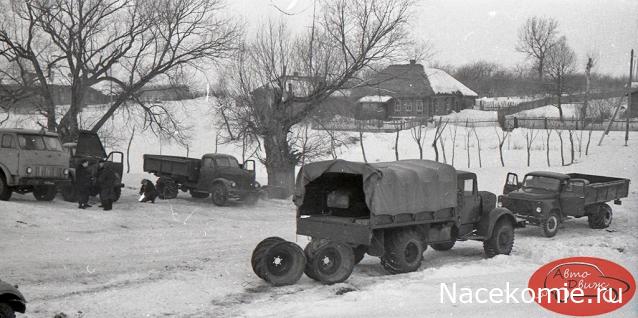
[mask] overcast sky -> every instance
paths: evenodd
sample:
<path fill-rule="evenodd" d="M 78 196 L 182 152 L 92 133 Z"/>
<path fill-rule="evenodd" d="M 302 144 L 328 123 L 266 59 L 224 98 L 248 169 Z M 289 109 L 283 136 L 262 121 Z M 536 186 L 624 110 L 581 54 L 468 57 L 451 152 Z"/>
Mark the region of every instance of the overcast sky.
<path fill-rule="evenodd" d="M 498 62 L 506 66 L 511 66 L 524 61 L 524 55 L 515 51 L 518 29 L 527 18 L 534 15 L 552 17 L 558 20 L 560 32 L 567 37 L 568 42 L 575 50 L 582 65 L 587 52 L 597 52 L 600 56 L 596 72 L 623 76 L 628 73 L 629 53 L 631 48 L 638 49 L 638 0 L 438 0 L 417 0 L 411 23 L 413 35 L 433 42 L 436 51 L 435 60 L 447 64 L 458 65 L 479 60 Z M 287 20 L 293 27 L 300 28 L 306 26 L 310 21 L 312 10 L 312 0 L 235 0 L 228 3 L 233 13 L 242 17 L 253 28 L 269 18 L 281 18 Z M 294 16 L 284 16 L 273 5 L 298 14 Z"/>

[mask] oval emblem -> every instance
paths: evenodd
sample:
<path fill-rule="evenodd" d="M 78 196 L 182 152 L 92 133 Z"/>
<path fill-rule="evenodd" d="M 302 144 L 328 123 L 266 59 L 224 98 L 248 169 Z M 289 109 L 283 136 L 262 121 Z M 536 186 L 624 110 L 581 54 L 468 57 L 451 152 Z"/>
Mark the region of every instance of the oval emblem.
<path fill-rule="evenodd" d="M 634 295 L 636 286 L 635 281 L 631 273 L 619 264 L 603 259 L 591 257 L 572 257 L 557 260 L 540 267 L 531 277 L 528 284 L 529 292 L 534 294 L 534 301 L 547 309 L 560 314 L 579 316 L 590 316 L 603 314 L 616 310 L 630 301 Z"/>

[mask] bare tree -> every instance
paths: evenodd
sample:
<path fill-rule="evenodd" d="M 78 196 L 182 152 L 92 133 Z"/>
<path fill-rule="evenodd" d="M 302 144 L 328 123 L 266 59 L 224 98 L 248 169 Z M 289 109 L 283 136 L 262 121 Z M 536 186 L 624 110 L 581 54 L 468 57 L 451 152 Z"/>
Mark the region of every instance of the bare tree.
<path fill-rule="evenodd" d="M 363 158 L 366 163 L 368 162 L 365 149 L 364 142 L 364 137 L 363 126 L 359 124 L 358 129 L 359 137 L 359 141 L 362 153 Z"/>
<path fill-rule="evenodd" d="M 439 117 L 439 119 L 435 124 L 435 128 L 436 128 L 432 143 L 432 147 L 434 148 L 435 154 L 435 159 L 438 163 L 439 159 L 439 153 L 437 145 L 438 140 L 440 139 L 447 125 L 447 121 L 443 122 L 441 117 Z"/>
<path fill-rule="evenodd" d="M 479 137 L 477 133 L 475 125 L 474 127 L 473 125 L 472 130 L 475 136 L 477 143 L 477 147 L 479 163 L 479 167 L 482 168 L 481 150 L 480 141 Z"/>
<path fill-rule="evenodd" d="M 560 120 L 563 120 L 562 98 L 565 93 L 569 92 L 571 88 L 569 84 L 570 75 L 575 71 L 576 55 L 574 51 L 568 45 L 565 37 L 561 37 L 548 51 L 547 54 L 546 73 L 552 84 L 551 92 L 557 97 L 557 104 L 555 105 L 559 111 Z"/>
<path fill-rule="evenodd" d="M 173 73 L 187 66 L 198 67 L 195 63 L 206 61 L 215 61 L 228 56 L 233 50 L 238 33 L 234 24 L 222 15 L 221 0 L 163 0 L 152 2 L 142 2 L 130 0 L 33 0 L 17 3 L 12 8 L 21 24 L 27 25 L 49 45 L 47 54 L 30 58 L 34 67 L 43 96 L 50 92 L 40 74 L 53 65 L 65 82 L 70 84 L 70 106 L 60 120 L 58 130 L 64 141 L 75 139 L 79 128 L 78 115 L 87 102 L 87 93 L 90 88 L 107 84 L 113 86 L 113 101 L 101 118 L 94 123 L 92 130 L 98 132 L 122 105 L 130 104 L 138 105 L 155 129 L 169 138 L 180 128 L 172 125 L 176 120 L 158 117 L 151 107 L 141 103 L 137 94 L 144 86 L 154 81 L 167 81 Z M 5 45 L 16 42 L 16 38 L 5 32 L 5 37 L 0 39 Z M 13 55 L 21 51 L 17 48 L 12 48 Z M 36 64 L 44 69 L 38 73 Z M 48 55 L 56 58 L 49 62 Z"/>
<path fill-rule="evenodd" d="M 555 19 L 535 16 L 527 19 L 524 25 L 519 29 L 518 36 L 518 44 L 516 50 L 527 55 L 528 58 L 532 59 L 539 79 L 542 79 L 545 71 L 545 63 L 548 52 L 555 44 L 558 34 L 558 23 Z"/>
<path fill-rule="evenodd" d="M 500 159 L 502 167 L 505 167 L 503 153 L 503 146 L 509 135 L 509 132 L 502 129 L 500 135 L 498 130 L 495 126 L 495 131 L 498 141 L 498 146 Z"/>
<path fill-rule="evenodd" d="M 233 125 L 254 136 L 253 140 L 263 142 L 263 159 L 268 175 L 268 184 L 282 189 L 282 195 L 290 195 L 294 182 L 294 168 L 299 162 L 300 156 L 289 138 L 291 128 L 311 115 L 326 99 L 339 93 L 346 83 L 367 67 L 399 55 L 405 45 L 407 21 L 411 0 L 381 0 L 355 1 L 336 0 L 322 3 L 309 30 L 296 36 L 283 24 L 269 23 L 261 26 L 255 38 L 247 39 L 225 76 L 235 103 L 233 119 L 245 125 Z"/>
<path fill-rule="evenodd" d="M 451 162 L 452 166 L 454 166 L 455 158 L 455 152 L 457 135 L 458 123 L 453 124 L 455 125 L 451 125 L 455 128 L 450 128 L 450 132 L 448 133 L 451 135 L 452 145 L 452 158 Z"/>
<path fill-rule="evenodd" d="M 419 151 L 419 159 L 423 159 L 423 147 L 427 133 L 427 128 L 426 123 L 422 122 L 419 122 L 419 124 L 411 129 L 410 131 L 413 139 L 416 143 L 418 147 Z"/>
<path fill-rule="evenodd" d="M 399 150 L 399 145 L 400 129 L 397 129 L 396 132 L 395 143 L 394 147 L 395 155 L 395 160 L 399 161 L 399 153 L 398 148 Z"/>
<path fill-rule="evenodd" d="M 551 165 L 550 160 L 550 141 L 552 129 L 551 128 L 547 128 L 545 129 L 546 133 L 546 158 L 548 167 L 552 166 Z"/>
<path fill-rule="evenodd" d="M 526 130 L 526 140 L 527 160 L 527 166 L 529 167 L 531 164 L 531 152 L 533 144 L 534 141 L 538 134 L 538 131 L 532 128 L 530 128 Z"/>

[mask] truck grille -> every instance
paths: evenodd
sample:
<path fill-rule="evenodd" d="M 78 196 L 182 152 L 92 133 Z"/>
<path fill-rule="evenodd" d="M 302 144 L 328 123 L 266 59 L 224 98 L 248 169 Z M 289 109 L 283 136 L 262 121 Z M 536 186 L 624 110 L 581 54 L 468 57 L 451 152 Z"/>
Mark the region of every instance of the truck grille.
<path fill-rule="evenodd" d="M 510 199 L 503 198 L 502 205 L 503 203 L 503 207 L 507 208 L 516 214 L 533 215 L 536 207 L 536 203 L 534 202 L 524 200 Z"/>
<path fill-rule="evenodd" d="M 64 176 L 64 168 L 47 166 L 37 166 L 33 167 L 33 173 L 30 175 L 34 177 L 45 178 L 63 178 Z"/>

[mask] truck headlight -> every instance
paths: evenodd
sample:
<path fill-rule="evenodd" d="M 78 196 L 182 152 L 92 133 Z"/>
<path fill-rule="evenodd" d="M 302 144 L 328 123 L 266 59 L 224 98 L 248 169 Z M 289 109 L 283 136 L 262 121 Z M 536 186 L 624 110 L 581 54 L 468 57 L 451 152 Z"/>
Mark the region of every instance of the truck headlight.
<path fill-rule="evenodd" d="M 237 184 L 236 183 L 231 181 L 230 184 L 231 187 L 236 187 Z"/>
<path fill-rule="evenodd" d="M 537 213 L 541 213 L 542 211 L 542 209 L 539 205 L 536 209 L 536 210 Z"/>
<path fill-rule="evenodd" d="M 69 175 L 69 169 L 64 169 L 63 172 L 64 175 Z"/>
<path fill-rule="evenodd" d="M 26 173 L 29 174 L 30 174 L 34 171 L 33 170 L 31 167 L 27 167 L 26 169 Z"/>
<path fill-rule="evenodd" d="M 254 187 L 256 188 L 260 188 L 261 186 L 259 182 L 255 181 L 254 183 Z"/>
<path fill-rule="evenodd" d="M 501 201 L 498 201 L 496 205 L 497 205 L 497 207 L 501 208 L 503 205 Z"/>

